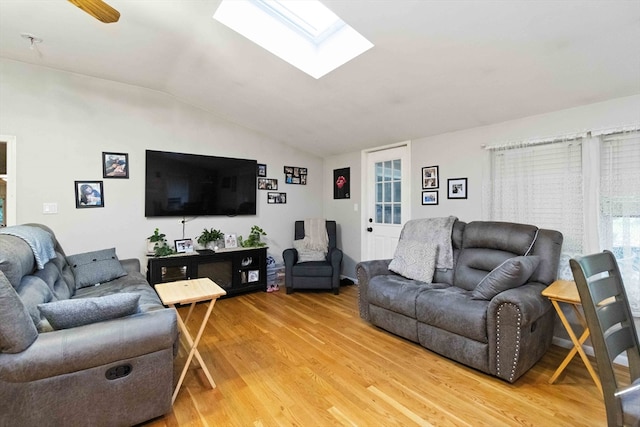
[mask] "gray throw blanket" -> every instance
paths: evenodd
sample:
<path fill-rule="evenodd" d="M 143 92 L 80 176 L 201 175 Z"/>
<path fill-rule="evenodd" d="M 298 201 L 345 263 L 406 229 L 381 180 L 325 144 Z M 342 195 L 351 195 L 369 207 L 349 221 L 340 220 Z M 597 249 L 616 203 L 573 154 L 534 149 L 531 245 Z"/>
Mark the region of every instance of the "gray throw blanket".
<path fill-rule="evenodd" d="M 38 227 L 23 225 L 18 225 L 0 229 L 0 234 L 5 234 L 15 236 L 24 240 L 32 249 L 39 270 L 44 269 L 44 265 L 50 260 L 57 257 L 56 256 L 54 245 L 52 236 L 46 231 Z"/>
<path fill-rule="evenodd" d="M 415 219 L 407 222 L 404 226 L 399 239 L 410 239 L 420 242 L 437 244 L 438 247 L 436 261 L 436 268 L 441 269 L 453 269 L 452 231 L 454 223 L 458 217 L 450 216 L 448 217 Z"/>

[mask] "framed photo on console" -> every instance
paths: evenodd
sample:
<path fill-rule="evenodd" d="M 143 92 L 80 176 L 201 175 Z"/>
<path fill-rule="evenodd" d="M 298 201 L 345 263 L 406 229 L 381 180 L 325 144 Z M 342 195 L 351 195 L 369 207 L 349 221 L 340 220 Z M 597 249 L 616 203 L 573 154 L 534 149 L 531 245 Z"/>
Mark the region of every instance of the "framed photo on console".
<path fill-rule="evenodd" d="M 194 250 L 192 239 L 181 239 L 179 240 L 175 240 L 175 248 L 177 253 L 192 253 Z"/>
<path fill-rule="evenodd" d="M 237 237 L 235 233 L 225 233 L 224 241 L 225 243 L 225 248 L 237 248 Z"/>

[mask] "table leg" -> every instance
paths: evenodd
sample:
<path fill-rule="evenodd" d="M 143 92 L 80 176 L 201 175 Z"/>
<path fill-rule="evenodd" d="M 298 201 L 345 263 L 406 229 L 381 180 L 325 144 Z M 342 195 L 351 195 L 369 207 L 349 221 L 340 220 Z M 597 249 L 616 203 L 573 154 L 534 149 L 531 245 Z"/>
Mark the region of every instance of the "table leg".
<path fill-rule="evenodd" d="M 209 302 L 208 308 L 195 339 L 192 339 L 186 326 L 179 313 L 177 313 L 177 319 L 179 327 L 190 346 L 189 353 L 175 389 L 172 399 L 172 405 L 176 398 L 194 355 L 200 364 L 200 367 L 204 372 L 212 388 L 216 387 L 215 383 L 204 362 L 197 348 L 215 303 L 216 299 L 214 299 Z M 188 315 L 190 315 L 193 307 L 191 307 Z M 171 306 L 175 308 L 175 304 Z"/>
<path fill-rule="evenodd" d="M 551 300 L 554 307 L 574 346 L 567 355 L 556 371 L 550 379 L 549 383 L 554 383 L 570 362 L 577 352 L 580 356 L 600 392 L 602 393 L 602 387 L 599 379 L 581 345 L 586 341 L 590 333 L 582 316 L 576 306 L 572 304 L 571 305 L 577 315 L 579 320 L 585 329 L 578 339 L 557 301 Z"/>

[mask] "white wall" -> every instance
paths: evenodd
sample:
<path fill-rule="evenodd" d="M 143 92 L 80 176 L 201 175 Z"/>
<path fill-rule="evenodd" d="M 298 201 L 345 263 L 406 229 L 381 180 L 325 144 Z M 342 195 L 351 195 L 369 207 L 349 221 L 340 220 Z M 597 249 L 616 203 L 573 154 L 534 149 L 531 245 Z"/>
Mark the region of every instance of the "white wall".
<path fill-rule="evenodd" d="M 636 95 L 506 122 L 493 125 L 412 140 L 412 201 L 411 218 L 453 216 L 465 221 L 485 219 L 482 210 L 482 182 L 488 172 L 488 154 L 481 146 L 551 136 L 563 135 L 586 130 L 602 129 L 640 122 L 640 95 Z M 360 223 L 360 214 L 353 211 L 353 203 L 360 200 L 360 194 L 355 191 L 362 185 L 360 152 L 325 159 L 325 179 L 330 185 L 332 169 L 351 166 L 352 194 L 351 203 L 343 201 L 333 201 L 330 189 L 325 190 L 325 215 L 334 218 L 341 226 L 346 261 L 342 273 L 353 278 L 355 264 L 360 258 L 360 239 L 364 225 Z M 439 204 L 422 206 L 421 201 L 421 167 L 439 165 Z M 468 177 L 468 199 L 447 199 L 447 178 Z"/>
<path fill-rule="evenodd" d="M 200 217 L 185 223 L 185 237 L 196 238 L 205 227 L 246 236 L 253 224 L 260 225 L 268 234 L 269 253 L 281 262 L 281 251 L 292 244 L 294 219 L 322 216 L 323 160 L 241 127 L 165 94 L 142 88 L 2 59 L 0 63 L 0 135 L 16 136 L 17 176 L 17 223 L 35 222 L 47 224 L 53 229 L 67 254 L 116 246 L 119 258 L 137 257 L 145 264 L 145 240 L 158 226 L 170 242 L 183 237 L 181 218 L 145 219 L 144 214 L 144 150 L 148 149 L 254 159 L 267 165 L 268 178 L 278 178 L 279 190 L 287 193 L 287 204 L 267 204 L 267 191 L 258 191 L 257 216 L 235 217 Z M 104 208 L 75 209 L 74 180 L 104 180 Z M 102 151 L 129 153 L 130 179 L 102 179 Z M 307 167 L 308 185 L 289 185 L 284 183 L 283 165 Z M 46 215 L 42 213 L 44 202 L 58 203 L 58 214 Z"/>

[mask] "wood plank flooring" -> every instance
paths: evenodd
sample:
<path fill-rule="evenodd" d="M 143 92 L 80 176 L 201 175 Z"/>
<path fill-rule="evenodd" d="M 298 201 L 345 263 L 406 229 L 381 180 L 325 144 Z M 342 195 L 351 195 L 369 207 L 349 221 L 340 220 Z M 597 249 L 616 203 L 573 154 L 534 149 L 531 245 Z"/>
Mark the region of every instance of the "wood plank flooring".
<path fill-rule="evenodd" d="M 190 368 L 171 413 L 145 424 L 151 426 L 480 426 L 606 426 L 603 401 L 580 359 L 575 358 L 555 385 L 548 384 L 548 379 L 569 350 L 553 346 L 538 364 L 513 385 L 446 359 L 419 346 L 374 327 L 359 318 L 357 304 L 357 286 L 342 287 L 338 296 L 328 292 L 298 292 L 288 295 L 283 290 L 273 293 L 256 292 L 217 301 L 199 349 L 217 385 L 216 389 L 208 389 L 201 370 Z M 188 324 L 191 329 L 197 328 L 206 306 L 200 303 Z M 180 371 L 185 357 L 176 359 L 176 371 Z"/>

